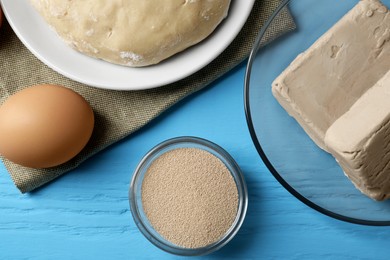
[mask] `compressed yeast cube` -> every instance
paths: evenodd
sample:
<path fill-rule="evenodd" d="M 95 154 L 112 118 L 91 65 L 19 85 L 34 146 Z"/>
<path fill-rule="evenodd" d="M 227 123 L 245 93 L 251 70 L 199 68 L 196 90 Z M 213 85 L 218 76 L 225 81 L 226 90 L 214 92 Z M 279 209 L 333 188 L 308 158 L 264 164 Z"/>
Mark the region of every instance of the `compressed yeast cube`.
<path fill-rule="evenodd" d="M 307 50 L 298 56 L 281 74 L 272 84 L 272 93 L 281 105 L 302 127 L 318 146 L 330 153 L 336 158 L 347 175 L 358 189 L 373 199 L 382 200 L 390 197 L 390 178 L 383 177 L 390 174 L 390 169 L 382 165 L 377 165 L 369 159 L 374 157 L 378 160 L 388 160 L 387 148 L 378 149 L 363 142 L 371 137 L 380 142 L 387 142 L 385 124 L 390 108 L 386 103 L 390 99 L 385 99 L 389 83 L 390 57 L 390 13 L 387 7 L 377 0 L 361 0 L 348 13 L 321 37 Z M 368 150 L 360 153 L 360 157 L 355 157 L 350 155 L 363 147 Z M 337 135 L 342 134 L 340 128 L 344 131 L 350 130 L 355 133 L 343 132 L 345 139 Z M 380 128 L 382 132 L 377 135 L 372 134 Z M 374 100 L 372 96 L 381 96 L 380 100 Z M 353 121 L 350 117 L 352 113 L 357 117 Z M 353 149 L 349 149 L 348 144 L 353 145 Z M 385 175 L 379 172 L 386 171 Z M 367 110 L 362 106 L 368 106 Z M 367 114 L 369 110 L 372 115 Z"/>

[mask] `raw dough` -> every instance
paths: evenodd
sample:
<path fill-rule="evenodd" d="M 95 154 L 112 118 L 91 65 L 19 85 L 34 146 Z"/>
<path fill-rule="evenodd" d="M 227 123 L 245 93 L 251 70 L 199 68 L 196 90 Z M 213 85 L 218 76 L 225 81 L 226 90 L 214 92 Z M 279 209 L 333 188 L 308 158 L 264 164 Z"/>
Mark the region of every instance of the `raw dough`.
<path fill-rule="evenodd" d="M 217 26 L 227 15 L 231 0 L 165 0 L 161 1 L 153 0 L 85 0 L 81 1 L 63 0 L 31 0 L 32 4 L 44 18 L 64 40 L 77 50 L 88 55 L 114 63 L 134 67 L 145 66 L 155 64 L 203 40 L 214 31 Z"/>

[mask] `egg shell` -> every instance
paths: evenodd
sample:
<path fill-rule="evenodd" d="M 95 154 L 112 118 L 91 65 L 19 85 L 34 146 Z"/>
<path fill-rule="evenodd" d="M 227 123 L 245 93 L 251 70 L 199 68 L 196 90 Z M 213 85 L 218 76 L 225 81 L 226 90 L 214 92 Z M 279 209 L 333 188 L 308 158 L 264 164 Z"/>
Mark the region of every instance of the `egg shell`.
<path fill-rule="evenodd" d="M 0 107 L 0 154 L 9 160 L 20 165 L 33 168 L 47 168 L 59 165 L 68 161 L 78 154 L 85 146 L 89 140 L 92 134 L 94 125 L 94 116 L 92 108 L 82 96 L 70 89 L 61 86 L 51 85 L 37 85 L 22 90 L 8 98 Z"/>

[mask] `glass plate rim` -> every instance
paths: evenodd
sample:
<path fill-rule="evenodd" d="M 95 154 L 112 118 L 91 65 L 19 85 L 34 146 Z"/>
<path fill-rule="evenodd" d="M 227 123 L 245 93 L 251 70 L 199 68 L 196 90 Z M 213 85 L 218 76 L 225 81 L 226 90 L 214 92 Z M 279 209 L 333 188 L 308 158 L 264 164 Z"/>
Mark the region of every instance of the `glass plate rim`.
<path fill-rule="evenodd" d="M 260 157 L 267 168 L 274 177 L 289 193 L 306 205 L 315 210 L 325 215 L 341 221 L 362 225 L 373 226 L 390 226 L 390 221 L 384 221 L 366 220 L 350 217 L 333 212 L 316 204 L 301 194 L 284 180 L 283 178 L 274 167 L 267 157 L 256 134 L 252 119 L 252 115 L 250 105 L 250 81 L 252 65 L 257 53 L 261 46 L 261 41 L 268 28 L 283 8 L 288 6 L 291 0 L 283 0 L 267 20 L 259 32 L 252 49 L 247 62 L 245 70 L 244 89 L 244 106 L 246 121 L 252 141 Z"/>

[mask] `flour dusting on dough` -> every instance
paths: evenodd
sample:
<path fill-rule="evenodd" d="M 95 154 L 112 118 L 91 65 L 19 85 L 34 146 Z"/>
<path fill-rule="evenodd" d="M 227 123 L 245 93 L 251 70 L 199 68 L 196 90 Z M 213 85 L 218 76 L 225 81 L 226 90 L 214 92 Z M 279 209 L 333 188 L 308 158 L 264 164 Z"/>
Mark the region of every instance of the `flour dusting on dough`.
<path fill-rule="evenodd" d="M 119 53 L 122 60 L 124 60 L 127 65 L 131 65 L 135 64 L 140 61 L 142 61 L 143 57 L 140 55 L 133 52 L 127 51 L 123 51 Z"/>

